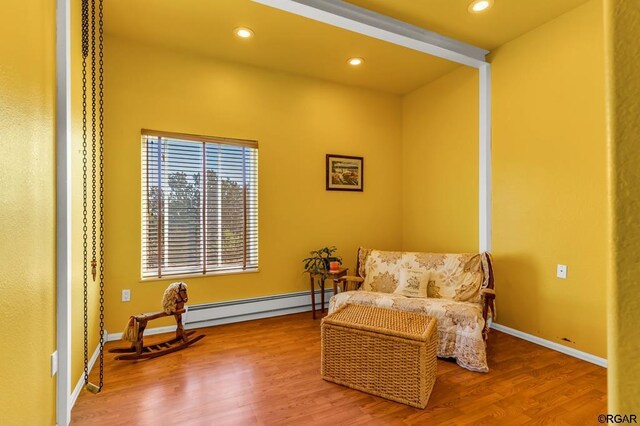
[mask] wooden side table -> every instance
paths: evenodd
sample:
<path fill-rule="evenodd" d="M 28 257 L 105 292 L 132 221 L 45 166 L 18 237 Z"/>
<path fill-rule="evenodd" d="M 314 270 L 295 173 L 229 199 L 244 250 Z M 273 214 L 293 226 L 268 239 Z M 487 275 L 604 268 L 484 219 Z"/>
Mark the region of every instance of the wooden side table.
<path fill-rule="evenodd" d="M 315 279 L 320 278 L 321 300 L 321 312 L 324 313 L 325 299 L 324 295 L 325 291 L 325 283 L 323 279 L 321 274 L 310 274 L 310 287 L 311 293 L 312 315 L 313 319 L 316 319 L 315 287 Z M 341 267 L 337 270 L 328 272 L 328 279 L 331 279 L 333 283 L 333 293 L 336 295 L 339 281 L 340 277 L 346 276 L 348 272 L 348 268 Z"/>

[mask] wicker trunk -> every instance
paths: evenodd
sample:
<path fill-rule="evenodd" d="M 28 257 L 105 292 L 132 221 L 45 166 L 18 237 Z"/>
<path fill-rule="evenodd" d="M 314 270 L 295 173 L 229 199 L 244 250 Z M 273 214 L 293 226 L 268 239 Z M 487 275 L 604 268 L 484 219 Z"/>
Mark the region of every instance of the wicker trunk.
<path fill-rule="evenodd" d="M 326 380 L 419 408 L 425 408 L 436 379 L 436 353 L 437 347 L 436 319 L 425 314 L 399 311 L 371 306 L 348 304 L 323 319 L 321 327 L 322 339 L 321 375 Z"/>

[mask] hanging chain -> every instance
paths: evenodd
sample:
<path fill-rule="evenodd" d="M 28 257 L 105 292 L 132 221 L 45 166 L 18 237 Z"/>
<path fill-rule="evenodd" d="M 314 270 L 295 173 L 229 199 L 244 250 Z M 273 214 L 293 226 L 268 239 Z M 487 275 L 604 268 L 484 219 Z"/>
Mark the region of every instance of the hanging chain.
<path fill-rule="evenodd" d="M 82 127 L 83 135 L 82 144 L 83 148 L 82 152 L 83 156 L 83 288 L 84 314 L 83 318 L 84 322 L 84 342 L 84 379 L 85 385 L 89 383 L 88 372 L 88 271 L 87 264 L 88 246 L 87 242 L 88 236 L 87 221 L 87 71 L 86 69 L 89 44 L 88 13 L 88 0 L 83 0 L 82 3 L 82 99 Z"/>
<path fill-rule="evenodd" d="M 103 122 L 104 112 L 103 91 L 104 87 L 103 76 L 103 43 L 104 39 L 103 22 L 103 0 L 99 0 L 99 93 L 98 97 L 99 101 L 99 203 L 100 244 L 99 253 L 100 264 L 99 269 L 100 299 L 100 343 L 99 390 L 102 390 L 103 385 L 104 367 L 104 233 L 103 235 L 104 227 L 104 175 L 103 171 L 104 157 L 104 129 Z"/>
<path fill-rule="evenodd" d="M 91 79 L 92 125 L 92 214 L 92 257 L 91 263 L 93 280 L 95 283 L 96 275 L 96 265 L 97 221 L 96 212 L 97 206 L 96 202 L 97 198 L 96 171 L 97 164 L 96 163 L 96 41 L 95 36 L 96 16 L 95 0 L 91 0 Z"/>
<path fill-rule="evenodd" d="M 83 170 L 83 267 L 84 337 L 84 381 L 88 390 L 95 393 L 102 391 L 104 374 L 104 215 L 104 198 L 103 194 L 104 182 L 103 164 L 104 160 L 104 131 L 103 118 L 104 114 L 103 91 L 103 43 L 104 39 L 103 24 L 103 0 L 98 0 L 98 63 L 99 69 L 96 77 L 96 7 L 95 0 L 82 0 L 82 126 L 83 136 L 82 140 Z M 99 213 L 99 251 L 100 331 L 99 342 L 100 372 L 99 387 L 89 383 L 88 362 L 88 209 L 88 192 L 87 188 L 88 172 L 87 164 L 88 160 L 87 143 L 88 136 L 87 117 L 88 112 L 87 97 L 87 59 L 89 55 L 89 48 L 91 48 L 91 95 L 92 179 L 92 243 L 91 272 L 95 282 L 97 270 L 98 230 L 97 216 Z M 99 183 L 97 180 L 99 172 Z"/>

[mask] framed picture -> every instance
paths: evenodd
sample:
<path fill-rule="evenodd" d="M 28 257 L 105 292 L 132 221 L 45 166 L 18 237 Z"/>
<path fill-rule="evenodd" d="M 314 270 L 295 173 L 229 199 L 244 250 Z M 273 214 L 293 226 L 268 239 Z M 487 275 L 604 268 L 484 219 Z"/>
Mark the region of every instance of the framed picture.
<path fill-rule="evenodd" d="M 363 191 L 363 180 L 364 174 L 363 169 L 364 165 L 363 161 L 363 157 L 346 156 L 340 155 L 326 154 L 326 190 L 347 191 Z"/>

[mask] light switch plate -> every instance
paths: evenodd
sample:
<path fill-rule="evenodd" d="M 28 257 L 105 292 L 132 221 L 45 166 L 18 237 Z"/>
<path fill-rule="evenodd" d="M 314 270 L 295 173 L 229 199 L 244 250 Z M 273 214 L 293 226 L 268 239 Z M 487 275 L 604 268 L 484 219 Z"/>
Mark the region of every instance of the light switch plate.
<path fill-rule="evenodd" d="M 567 277 L 567 265 L 558 264 L 557 267 L 557 277 L 562 279 L 566 279 Z"/>
<path fill-rule="evenodd" d="M 131 296 L 130 289 L 123 289 L 122 292 L 122 296 L 121 300 L 124 302 L 128 302 L 131 300 Z"/>

